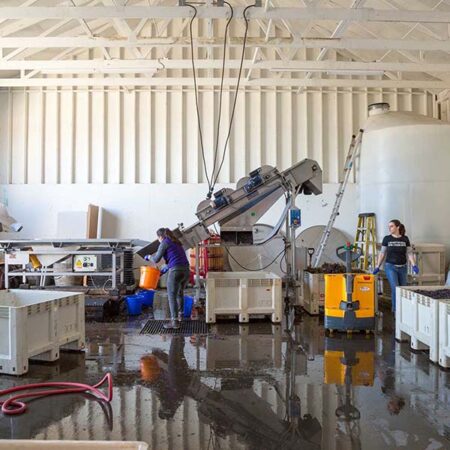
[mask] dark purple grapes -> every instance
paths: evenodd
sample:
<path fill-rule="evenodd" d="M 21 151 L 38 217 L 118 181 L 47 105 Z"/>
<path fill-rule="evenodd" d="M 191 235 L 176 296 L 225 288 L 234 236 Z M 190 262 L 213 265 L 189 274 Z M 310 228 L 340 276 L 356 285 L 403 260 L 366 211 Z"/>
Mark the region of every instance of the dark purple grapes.
<path fill-rule="evenodd" d="M 416 293 L 435 299 L 450 299 L 450 289 L 444 289 L 436 290 L 430 291 L 432 290 L 418 289 L 420 290 L 415 290 Z"/>
<path fill-rule="evenodd" d="M 321 267 L 315 268 L 309 267 L 305 270 L 310 273 L 329 274 L 337 274 L 346 273 L 346 269 L 345 265 L 337 263 L 324 263 Z M 353 268 L 352 273 L 363 273 L 365 272 L 359 269 L 354 269 Z"/>

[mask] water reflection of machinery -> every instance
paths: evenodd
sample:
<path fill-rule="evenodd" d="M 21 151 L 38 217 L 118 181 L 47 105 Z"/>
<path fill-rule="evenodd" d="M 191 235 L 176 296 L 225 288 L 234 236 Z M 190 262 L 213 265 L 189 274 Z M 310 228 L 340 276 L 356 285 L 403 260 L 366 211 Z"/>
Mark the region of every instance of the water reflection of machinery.
<path fill-rule="evenodd" d="M 335 441 L 339 443 L 339 448 L 346 448 L 357 449 L 361 448 L 359 420 L 362 414 L 356 405 L 356 387 L 372 386 L 374 381 L 375 359 L 375 341 L 373 336 L 355 335 L 348 337 L 344 335 L 333 337 L 327 337 L 325 341 L 324 364 L 324 384 L 335 385 L 337 393 L 337 405 L 335 412 L 336 428 L 341 436 Z"/>
<path fill-rule="evenodd" d="M 306 373 L 306 356 L 295 340 L 295 330 L 286 337 L 280 326 L 255 327 L 240 326 L 238 332 L 230 335 L 214 335 L 206 337 L 207 353 L 205 370 L 190 369 L 185 357 L 185 338 L 172 336 L 169 353 L 155 350 L 151 359 L 147 354 L 144 375 L 160 399 L 159 417 L 168 419 L 173 416 L 185 396 L 196 399 L 200 421 L 210 426 L 212 435 L 218 438 L 235 435 L 252 448 L 321 449 L 321 425 L 317 419 L 308 414 L 302 414 L 302 406 L 295 377 Z M 269 370 L 281 368 L 283 355 L 285 359 L 285 380 L 276 380 L 276 373 Z M 258 347 L 258 352 L 253 352 Z"/>
<path fill-rule="evenodd" d="M 291 330 L 286 331 L 287 335 L 285 363 L 285 399 L 286 410 L 285 421 L 287 429 L 283 435 L 280 444 L 280 448 L 297 448 L 299 438 L 319 448 L 321 447 L 322 435 L 322 428 L 318 419 L 307 413 L 302 415 L 302 403 L 296 388 L 296 380 L 297 376 L 307 375 L 307 361 L 311 358 L 302 346 L 299 339 L 301 335 L 301 325 L 297 324 L 292 324 Z"/>

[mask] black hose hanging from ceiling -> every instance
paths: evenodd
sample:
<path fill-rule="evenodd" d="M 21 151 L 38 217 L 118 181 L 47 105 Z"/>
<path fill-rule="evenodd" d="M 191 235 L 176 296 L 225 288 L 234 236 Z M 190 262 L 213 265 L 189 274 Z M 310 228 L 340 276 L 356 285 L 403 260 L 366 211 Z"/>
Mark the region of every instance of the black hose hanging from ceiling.
<path fill-rule="evenodd" d="M 222 159 L 215 177 L 212 182 L 212 189 L 214 189 L 216 183 L 224 163 L 227 148 L 231 133 L 235 112 L 242 73 L 243 66 L 243 62 L 245 54 L 248 33 L 249 25 L 249 21 L 246 14 L 249 9 L 256 7 L 256 3 L 246 7 L 243 12 L 243 17 L 245 21 L 245 32 L 244 37 L 241 57 L 238 78 L 237 85 L 236 85 L 234 101 L 232 111 L 229 128 L 223 151 Z"/>
<path fill-rule="evenodd" d="M 200 143 L 203 163 L 205 174 L 207 180 L 208 186 L 208 194 L 212 189 L 212 179 L 209 178 L 207 168 L 204 147 L 200 113 L 198 95 L 198 89 L 196 73 L 194 54 L 193 37 L 193 31 L 192 26 L 198 12 L 196 7 L 190 4 L 186 3 L 186 5 L 194 10 L 194 14 L 191 19 L 189 24 L 190 40 L 191 56 L 191 60 L 193 75 L 195 96 L 196 110 L 198 122 L 198 127 L 200 139 Z"/>
<path fill-rule="evenodd" d="M 223 52 L 222 69 L 220 90 L 219 99 L 219 107 L 217 127 L 216 136 L 216 142 L 214 154 L 214 158 L 213 169 L 211 178 L 214 179 L 214 176 L 216 168 L 216 164 L 218 153 L 221 120 L 222 106 L 223 89 L 225 69 L 226 58 L 227 42 L 228 30 L 231 22 L 233 18 L 234 12 L 233 7 L 227 1 L 223 2 L 230 8 L 230 16 L 226 24 L 224 38 Z M 214 188 L 214 184 L 210 189 L 208 197 L 211 198 Z"/>

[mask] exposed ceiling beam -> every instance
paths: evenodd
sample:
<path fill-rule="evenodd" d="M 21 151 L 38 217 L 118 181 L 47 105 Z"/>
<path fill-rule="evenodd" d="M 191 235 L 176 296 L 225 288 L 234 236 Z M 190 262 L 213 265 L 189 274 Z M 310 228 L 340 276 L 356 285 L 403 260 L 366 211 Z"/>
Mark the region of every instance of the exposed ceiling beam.
<path fill-rule="evenodd" d="M 56 60 L 66 60 L 67 56 L 75 57 L 79 54 L 83 53 L 87 50 L 83 47 L 81 48 L 66 48 L 62 51 L 51 57 L 51 60 L 55 61 Z M 19 48 L 5 56 L 5 58 L 1 61 L 3 62 L 10 59 L 10 55 L 13 55 L 18 52 L 26 51 L 26 55 L 23 56 L 29 57 L 33 56 L 41 51 L 41 49 L 21 49 Z M 95 32 L 100 33 L 111 26 L 109 25 L 111 24 L 107 23 L 95 28 Z"/>
<path fill-rule="evenodd" d="M 39 35 L 39 37 L 44 37 L 56 31 L 63 26 L 67 24 L 68 21 L 62 21 L 60 22 L 59 22 L 53 26 L 48 28 Z M 20 48 L 20 47 L 16 49 L 7 54 L 5 57 L 7 60 L 15 58 L 27 49 L 25 48 Z"/>
<path fill-rule="evenodd" d="M 394 49 L 403 50 L 444 51 L 450 51 L 450 40 L 428 40 L 376 39 L 343 38 L 339 39 L 323 38 L 271 38 L 266 42 L 265 37 L 248 37 L 247 42 L 247 47 L 273 48 L 279 47 L 283 48 L 317 48 L 382 50 Z M 64 48 L 68 47 L 77 48 L 95 48 L 99 47 L 116 48 L 181 46 L 190 47 L 189 37 L 174 37 L 140 38 L 133 40 L 125 38 L 92 38 L 84 36 L 76 37 L 63 37 L 0 37 L 0 48 Z M 210 39 L 206 38 L 194 38 L 194 45 L 204 47 L 223 47 L 223 38 Z M 230 37 L 229 42 L 230 46 L 237 47 L 242 47 L 242 38 Z"/>
<path fill-rule="evenodd" d="M 125 19 L 119 18 L 121 19 L 113 19 L 114 28 L 123 36 L 124 36 L 131 40 L 135 40 L 137 38 L 135 33 L 128 24 Z M 139 48 L 135 47 L 132 50 L 133 54 L 138 58 L 144 58 Z M 103 0 L 104 5 L 118 6 L 114 0 Z"/>
<path fill-rule="evenodd" d="M 398 53 L 409 61 L 416 62 L 418 60 L 405 49 L 393 49 L 388 51 L 378 60 L 381 62 L 393 51 Z M 426 30 L 430 30 L 428 26 L 424 24 L 419 23 L 415 23 L 402 37 L 402 39 L 406 39 L 409 35 L 413 33 L 415 29 L 421 27 Z M 391 0 L 383 0 L 384 3 L 395 10 L 401 9 L 401 5 L 396 4 Z M 443 2 L 445 0 L 439 0 L 432 6 L 431 11 L 437 10 Z M 434 74 L 433 76 L 439 80 L 442 80 L 446 78 L 446 76 L 442 76 L 436 77 Z M 432 37 L 439 40 L 440 38 L 433 33 Z M 424 51 L 420 50 L 421 55 L 423 56 L 423 52 Z"/>
<path fill-rule="evenodd" d="M 91 38 L 95 37 L 94 36 L 90 27 L 84 19 L 80 19 L 79 21 L 80 25 L 87 36 Z M 103 47 L 102 46 L 101 50 L 103 54 L 106 59 L 111 59 L 111 57 L 107 49 Z M 74 0 L 70 0 L 74 7 L 75 5 Z"/>
<path fill-rule="evenodd" d="M 19 6 L 21 7 L 29 7 L 31 6 L 39 0 L 28 0 L 26 1 Z M 6 21 L 8 19 L 3 19 L 1 20 L 0 21 L 0 25 Z"/>
<path fill-rule="evenodd" d="M 6 55 L 4 59 L 10 59 L 17 58 L 19 54 L 21 58 L 29 57 L 36 53 L 40 52 L 42 48 L 34 48 L 34 51 L 28 47 L 22 48 L 19 47 Z M 67 23 L 71 22 L 71 19 L 67 19 L 62 21 L 52 26 L 47 28 L 41 33 L 37 37 L 44 37 L 48 36 L 56 31 L 61 27 L 66 25 Z M 84 30 L 82 26 L 78 25 L 67 30 L 59 34 L 59 37 L 68 36 L 77 36 L 78 33 L 82 33 Z M 105 21 L 105 20 L 98 19 L 89 23 L 89 28 L 94 30 L 96 34 L 97 33 L 102 33 Z M 93 0 L 84 4 L 91 6 L 96 4 L 101 0 Z M 63 53 L 64 55 L 68 55 L 67 48 Z M 102 23 L 102 27 L 97 26 L 98 22 Z M 4 29 L 0 29 L 0 35 L 2 35 Z M 77 22 L 73 21 L 74 25 Z M 109 27 L 108 20 L 107 22 Z"/>
<path fill-rule="evenodd" d="M 412 32 L 418 28 L 420 24 L 419 23 L 415 23 L 402 37 L 402 39 L 406 39 Z M 383 0 L 384 3 L 395 10 L 397 8 L 398 10 L 398 6 L 393 4 L 390 0 Z M 385 59 L 392 51 L 395 51 L 395 49 L 388 49 L 388 51 L 379 59 L 381 60 Z M 441 0 L 433 6 L 432 10 L 436 10 L 442 3 L 443 0 Z"/>
<path fill-rule="evenodd" d="M 333 39 L 342 37 L 352 22 L 348 20 L 341 20 L 331 34 L 331 38 Z M 353 0 L 353 1 L 350 7 L 352 9 L 357 9 L 363 5 L 366 0 Z M 329 49 L 327 48 L 322 48 L 319 53 L 316 59 L 318 61 L 322 61 L 325 57 Z M 304 78 L 308 79 L 312 77 L 312 72 L 308 72 Z"/>
<path fill-rule="evenodd" d="M 450 11 L 444 11 L 400 10 L 396 11 L 388 10 L 378 10 L 370 8 L 351 9 L 341 8 L 329 8 L 275 7 L 266 11 L 264 8 L 254 8 L 248 12 L 248 17 L 252 19 L 279 20 L 329 20 L 338 21 L 347 20 L 361 22 L 397 22 L 450 23 Z M 0 7 L 0 19 L 26 19 L 30 18 L 49 19 L 93 19 L 97 18 L 128 19 L 158 18 L 162 19 L 173 18 L 191 18 L 193 13 L 191 7 L 171 6 L 147 6 L 63 7 L 36 7 L 32 6 L 27 8 L 15 7 Z M 197 16 L 199 18 L 223 19 L 227 17 L 229 11 L 227 7 L 209 6 L 199 6 Z M 242 17 L 244 7 L 235 7 L 235 17 Z"/>
<path fill-rule="evenodd" d="M 101 59 L 87 60 L 0 60 L 0 70 L 50 70 L 56 73 L 60 70 L 70 71 L 87 70 L 94 72 L 123 69 L 136 69 L 137 71 L 147 69 L 191 69 L 191 62 L 187 59 L 134 60 L 126 59 L 115 59 L 107 60 Z M 243 67 L 264 70 L 278 69 L 283 70 L 320 72 L 333 71 L 372 71 L 376 72 L 383 71 L 395 71 L 420 73 L 425 72 L 450 72 L 450 63 L 428 63 L 424 61 L 419 63 L 397 62 L 377 62 L 333 61 L 329 60 L 323 61 L 290 61 L 284 62 L 277 60 L 254 61 L 249 59 L 243 61 Z M 201 69 L 222 69 L 222 60 L 196 60 L 196 68 Z M 226 60 L 225 67 L 228 69 L 239 69 L 240 60 Z"/>
<path fill-rule="evenodd" d="M 241 86 L 254 87 L 262 86 L 275 87 L 339 87 L 366 88 L 377 88 L 381 89 L 392 88 L 421 89 L 446 89 L 450 87 L 450 82 L 435 81 L 362 79 L 296 79 L 261 78 L 247 81 L 241 79 Z M 49 78 L 16 79 L 6 78 L 0 79 L 0 87 L 47 87 L 56 86 L 63 87 L 114 86 L 118 87 L 147 86 L 193 86 L 193 80 L 187 77 L 171 78 L 148 77 L 139 78 L 135 77 L 125 78 Z M 220 86 L 221 78 L 205 78 L 197 78 L 197 85 L 211 87 Z M 224 86 L 236 86 L 236 78 L 224 78 Z"/>

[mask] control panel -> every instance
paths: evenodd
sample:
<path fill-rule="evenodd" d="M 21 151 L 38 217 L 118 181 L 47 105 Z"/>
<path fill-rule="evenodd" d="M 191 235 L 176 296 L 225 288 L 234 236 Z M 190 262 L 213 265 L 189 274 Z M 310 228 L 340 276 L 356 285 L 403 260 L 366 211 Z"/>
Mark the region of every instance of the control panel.
<path fill-rule="evenodd" d="M 97 271 L 97 256 L 93 255 L 75 255 L 73 263 L 73 270 L 76 272 L 92 272 Z"/>

